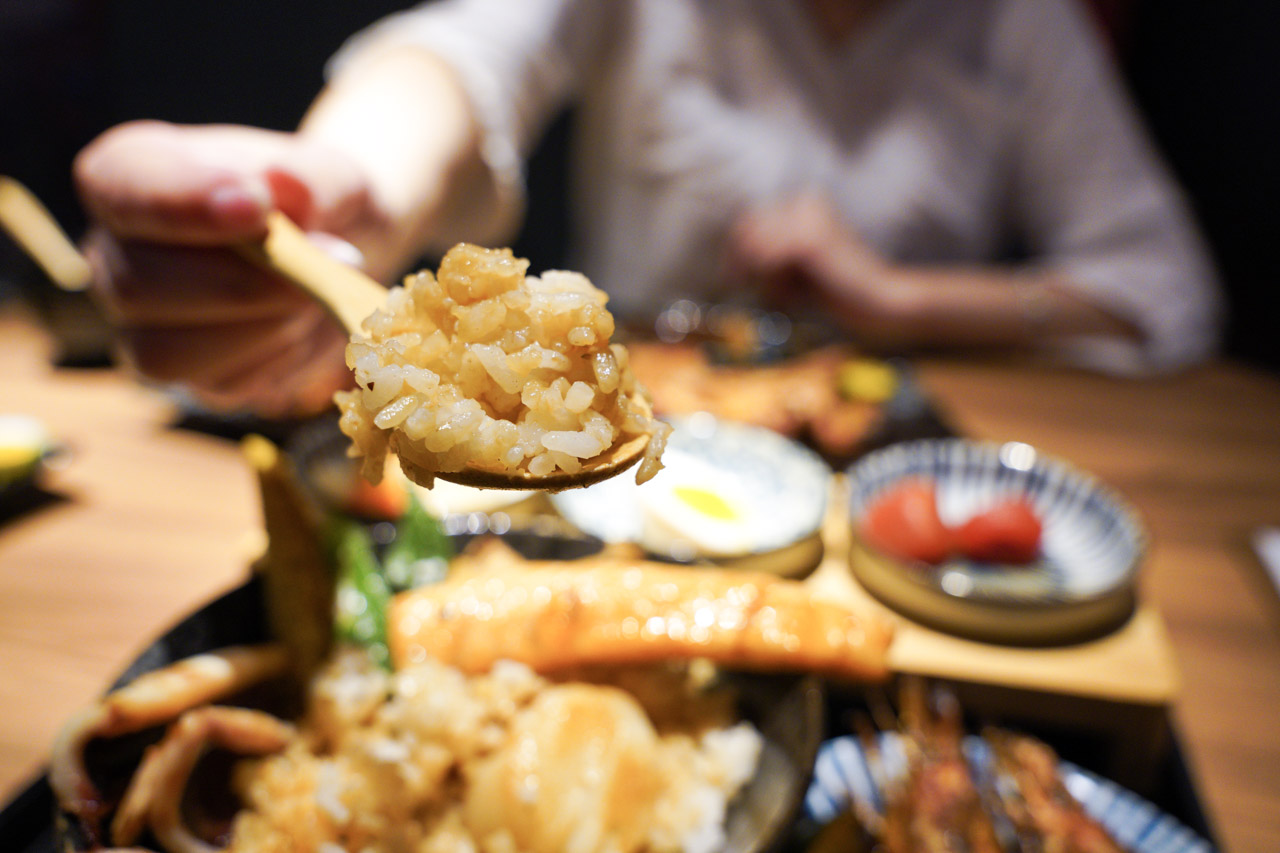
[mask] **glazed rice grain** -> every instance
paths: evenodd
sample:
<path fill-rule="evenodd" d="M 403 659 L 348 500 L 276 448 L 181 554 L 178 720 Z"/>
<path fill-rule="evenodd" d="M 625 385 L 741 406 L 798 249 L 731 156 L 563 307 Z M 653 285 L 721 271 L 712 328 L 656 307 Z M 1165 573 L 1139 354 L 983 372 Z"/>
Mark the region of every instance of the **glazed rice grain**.
<path fill-rule="evenodd" d="M 609 343 L 615 327 L 604 294 L 578 273 L 551 270 L 538 277 L 526 276 L 528 262 L 510 253 L 461 243 L 446 254 L 436 275 L 420 271 L 389 292 L 385 307 L 364 321 L 364 335 L 353 336 L 346 351 L 358 388 L 337 394 L 341 429 L 352 440 L 353 454 L 363 457 L 362 473 L 378 483 L 389 450 L 414 469 L 412 478 L 429 487 L 435 474 L 472 468 L 497 473 L 573 473 L 621 439 L 647 433 L 654 436 L 636 477 L 639 483 L 656 473 L 668 428 L 635 406 L 631 398 L 638 390 L 623 347 Z"/>
<path fill-rule="evenodd" d="M 762 740 L 754 726 L 736 720 L 731 695 L 706 691 L 680 670 L 643 669 L 607 674 L 599 681 L 552 681 L 517 663 L 499 662 L 489 673 L 471 677 L 431 659 L 393 674 L 374 669 L 362 653 L 340 655 L 318 678 L 300 736 L 281 753 L 243 766 L 237 781 L 246 806 L 235 819 L 229 851 L 448 851 L 556 853 L 711 853 L 724 845 L 727 804 L 756 771 Z"/>

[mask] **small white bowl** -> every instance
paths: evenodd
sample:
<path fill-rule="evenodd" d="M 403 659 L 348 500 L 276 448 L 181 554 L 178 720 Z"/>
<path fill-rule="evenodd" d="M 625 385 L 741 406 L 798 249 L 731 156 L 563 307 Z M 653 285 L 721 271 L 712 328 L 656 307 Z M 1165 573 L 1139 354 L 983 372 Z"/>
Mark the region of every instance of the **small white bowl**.
<path fill-rule="evenodd" d="M 829 499 L 834 472 L 817 454 L 795 441 L 762 427 L 724 421 L 702 414 L 672 420 L 673 431 L 663 456 L 664 469 L 640 487 L 628 476 L 617 477 L 586 488 L 555 493 L 550 500 L 557 510 L 578 528 L 609 543 L 631 543 L 657 558 L 688 562 L 706 562 L 728 567 L 760 569 L 792 577 L 814 569 L 824 553 L 820 532 Z"/>
<path fill-rule="evenodd" d="M 874 595 L 911 619 L 952 633 L 993 642 L 1044 644 L 1073 641 L 1104 633 L 1120 625 L 1132 613 L 1137 573 L 1149 539 L 1137 513 L 1115 491 L 1073 465 L 1022 442 L 997 443 L 958 439 L 935 439 L 896 444 L 867 455 L 848 469 L 850 519 L 854 532 L 850 563 L 855 577 Z M 939 513 L 944 523 L 955 525 L 1003 497 L 1021 497 L 1029 500 L 1042 524 L 1041 554 L 1032 564 L 1017 566 L 989 564 L 954 555 L 936 566 L 893 558 L 863 540 L 858 531 L 864 509 L 876 496 L 907 477 L 925 477 L 936 483 Z"/>

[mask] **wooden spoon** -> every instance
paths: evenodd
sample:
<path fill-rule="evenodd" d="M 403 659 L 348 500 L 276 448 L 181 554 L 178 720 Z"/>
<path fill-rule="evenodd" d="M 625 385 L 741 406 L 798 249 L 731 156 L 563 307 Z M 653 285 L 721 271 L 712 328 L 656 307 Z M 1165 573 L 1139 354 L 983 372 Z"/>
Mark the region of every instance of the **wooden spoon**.
<path fill-rule="evenodd" d="M 648 433 L 628 438 L 620 436 L 611 447 L 589 460 L 585 460 L 579 471 L 572 473 L 560 470 L 544 475 L 535 475 L 526 471 L 491 470 L 476 466 L 453 472 L 432 472 L 429 467 L 420 467 L 412 460 L 413 452 L 405 448 L 394 448 L 403 471 L 410 480 L 421 485 L 429 485 L 432 476 L 458 484 L 478 488 L 556 491 L 587 486 L 615 476 L 636 464 L 643 456 L 651 437 Z M 647 402 L 637 395 L 631 399 L 648 415 L 650 411 Z"/>
<path fill-rule="evenodd" d="M 272 211 L 267 218 L 268 231 L 262 242 L 244 244 L 239 247 L 245 256 L 295 284 L 316 299 L 343 327 L 349 335 L 359 334 L 364 320 L 386 304 L 387 288 L 355 268 L 332 257 L 313 244 L 302 230 L 280 211 Z"/>
<path fill-rule="evenodd" d="M 92 277 L 89 264 L 46 207 L 21 183 L 7 176 L 0 176 L 0 224 L 42 269 L 51 281 L 64 291 L 75 292 L 86 289 Z"/>
<path fill-rule="evenodd" d="M 351 334 L 360 334 L 363 321 L 386 303 L 387 289 L 360 271 L 333 258 L 315 246 L 297 226 L 281 212 L 268 214 L 268 233 L 261 243 L 246 244 L 240 248 L 245 256 L 294 283 L 314 297 Z M 393 446 L 406 476 L 419 485 L 429 486 L 433 477 L 478 488 L 558 491 L 592 484 L 613 477 L 637 463 L 644 454 L 651 436 L 643 434 L 631 437 L 619 436 L 614 445 L 592 459 L 585 460 L 577 473 L 558 471 L 545 475 L 535 475 L 525 471 L 492 470 L 477 466 L 451 472 L 433 471 L 430 465 L 413 460 L 413 449 Z M 646 400 L 637 395 L 631 402 L 647 413 L 651 413 Z"/>

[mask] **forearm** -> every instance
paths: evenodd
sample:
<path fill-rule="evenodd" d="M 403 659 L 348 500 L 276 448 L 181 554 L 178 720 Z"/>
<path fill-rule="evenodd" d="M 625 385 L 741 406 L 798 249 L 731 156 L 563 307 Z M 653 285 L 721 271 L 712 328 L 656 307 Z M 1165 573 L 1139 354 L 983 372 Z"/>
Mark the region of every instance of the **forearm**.
<path fill-rule="evenodd" d="M 1085 335 L 1101 335 L 1140 340 L 1140 332 L 1134 325 L 1075 295 L 1067 285 L 1052 274 L 997 267 L 955 267 L 893 266 L 883 272 L 884 308 L 879 323 L 867 324 L 870 341 L 888 346 L 959 346 L 1034 347 L 1057 338 Z"/>
<path fill-rule="evenodd" d="M 806 192 L 776 205 L 750 210 L 734 223 L 727 240 L 725 270 L 728 277 L 785 299 L 817 300 L 829 315 L 865 346 L 889 349 L 928 347 L 1034 347 L 1058 337 L 1102 335 L 1141 340 L 1138 327 L 1077 295 L 1069 284 L 1052 273 L 1026 268 L 979 265 L 926 266 L 891 262 L 853 231 L 824 197 Z"/>
<path fill-rule="evenodd" d="M 352 224 L 346 237 L 364 252 L 366 270 L 386 281 L 400 274 L 422 252 L 442 240 L 454 239 L 447 225 L 463 206 L 494 204 L 496 189 L 480 155 L 480 132 L 465 94 L 444 62 L 419 49 L 396 47 L 370 51 L 354 59 L 327 85 L 302 122 L 299 133 L 341 151 L 361 168 L 369 181 L 373 213 Z"/>
<path fill-rule="evenodd" d="M 1094 334 L 1139 340 L 1140 332 L 1133 324 L 1079 297 L 1055 274 L 998 265 L 932 266 L 888 263 L 856 241 L 835 241 L 822 252 L 813 252 L 810 268 L 833 313 L 863 342 L 875 347 L 1035 347 L 1053 339 Z"/>

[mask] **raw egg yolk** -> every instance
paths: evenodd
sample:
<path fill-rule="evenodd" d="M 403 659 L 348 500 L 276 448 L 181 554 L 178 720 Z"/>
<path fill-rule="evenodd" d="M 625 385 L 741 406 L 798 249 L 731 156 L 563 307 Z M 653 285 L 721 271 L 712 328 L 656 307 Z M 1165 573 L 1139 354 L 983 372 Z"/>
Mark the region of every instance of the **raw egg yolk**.
<path fill-rule="evenodd" d="M 699 513 L 714 519 L 725 521 L 737 520 L 738 514 L 734 507 L 719 495 L 709 490 L 693 486 L 678 486 L 673 490 L 676 497 Z"/>

